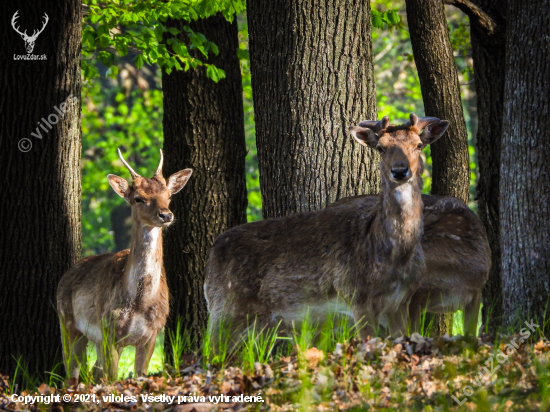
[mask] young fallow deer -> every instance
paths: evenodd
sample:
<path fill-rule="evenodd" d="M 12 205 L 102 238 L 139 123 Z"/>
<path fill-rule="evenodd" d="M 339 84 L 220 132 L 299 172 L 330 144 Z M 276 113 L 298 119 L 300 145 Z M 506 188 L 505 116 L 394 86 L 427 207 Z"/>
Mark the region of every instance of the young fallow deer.
<path fill-rule="evenodd" d="M 121 161 L 128 169 L 133 180 L 132 185 L 121 177 L 111 174 L 107 175 L 111 188 L 131 206 L 132 226 L 131 246 L 129 250 L 93 256 L 82 259 L 64 274 L 59 283 L 57 293 L 57 307 L 62 330 L 64 363 L 69 376 L 78 379 L 80 368 L 87 365 L 86 345 L 88 341 L 95 342 L 98 362 L 94 369 L 94 378 L 97 382 L 105 373 L 111 380 L 117 378 L 119 352 L 127 345 L 136 346 L 135 365 L 135 376 L 145 375 L 154 348 L 157 335 L 164 326 L 169 310 L 169 294 L 163 264 L 161 230 L 172 223 L 173 215 L 169 209 L 170 198 L 184 187 L 192 173 L 191 169 L 181 170 L 165 180 L 162 174 L 163 157 L 162 152 L 159 167 L 151 179 L 138 175 L 124 159 L 118 149 Z"/>
<path fill-rule="evenodd" d="M 491 265 L 491 253 L 485 230 L 481 221 L 462 201 L 454 198 L 429 195 L 422 195 L 424 227 L 421 243 L 425 258 L 426 270 L 422 277 L 420 287 L 414 294 L 409 305 L 409 315 L 411 322 L 411 332 L 420 332 L 421 315 L 424 310 L 431 313 L 452 313 L 461 308 L 464 312 L 464 333 L 476 336 L 477 326 L 482 290 L 488 278 Z M 363 195 L 344 198 L 328 206 L 364 209 L 373 207 L 377 201 L 377 195 Z"/>
<path fill-rule="evenodd" d="M 387 115 L 380 121 L 365 121 L 348 130 L 360 144 L 379 151 L 382 159 L 380 166 L 382 191 L 374 205 L 361 208 L 346 205 L 245 224 L 231 229 L 217 238 L 210 252 L 206 267 L 205 292 L 214 334 L 224 322 L 231 325 L 233 340 L 246 328 L 246 322 L 254 319 L 262 325 L 274 325 L 281 319 L 285 324 L 302 319 L 308 307 L 313 317 L 324 317 L 327 310 L 337 308 L 343 299 L 350 309 L 363 337 L 374 335 L 379 323 L 387 324 L 392 335 L 403 334 L 407 320 L 409 301 L 420 285 L 422 273 L 425 269 L 424 257 L 420 243 L 423 225 L 421 192 L 423 163 L 420 154 L 423 147 L 436 141 L 447 129 L 450 122 L 433 118 L 419 118 L 411 113 L 410 122 L 400 126 L 390 125 Z"/>

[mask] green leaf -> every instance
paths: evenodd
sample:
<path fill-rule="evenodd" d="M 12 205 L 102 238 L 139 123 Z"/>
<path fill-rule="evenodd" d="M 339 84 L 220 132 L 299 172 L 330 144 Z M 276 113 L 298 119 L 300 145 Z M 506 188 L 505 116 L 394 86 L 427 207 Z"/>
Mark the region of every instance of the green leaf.
<path fill-rule="evenodd" d="M 250 60 L 249 54 L 249 50 L 245 50 L 239 49 L 237 51 L 237 55 L 240 60 Z"/>
<path fill-rule="evenodd" d="M 382 29 L 383 27 L 383 22 L 382 18 L 380 14 L 376 14 L 375 16 L 373 13 L 371 20 L 372 24 L 375 28 Z"/>
<path fill-rule="evenodd" d="M 143 58 L 142 54 L 138 54 L 134 59 L 135 63 L 137 69 L 140 69 L 143 65 Z"/>
<path fill-rule="evenodd" d="M 224 78 L 225 78 L 225 72 L 221 69 L 214 67 L 216 66 L 210 65 L 206 65 L 207 67 L 207 77 L 211 79 L 216 83 L 220 80 Z"/>
<path fill-rule="evenodd" d="M 394 25 L 398 24 L 401 20 L 398 14 L 395 10 L 392 10 L 388 12 L 388 17 L 390 22 Z"/>
<path fill-rule="evenodd" d="M 100 60 L 105 66 L 110 67 L 114 60 L 114 55 L 106 51 L 100 51 L 98 55 Z"/>

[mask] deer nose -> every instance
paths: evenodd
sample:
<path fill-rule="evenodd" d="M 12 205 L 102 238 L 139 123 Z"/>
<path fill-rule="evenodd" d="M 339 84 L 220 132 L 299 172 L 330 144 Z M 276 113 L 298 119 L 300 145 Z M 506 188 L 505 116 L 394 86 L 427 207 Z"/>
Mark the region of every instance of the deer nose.
<path fill-rule="evenodd" d="M 402 161 L 401 161 L 394 163 L 391 169 L 391 173 L 393 178 L 397 180 L 403 180 L 408 178 L 409 176 L 410 169 L 408 164 Z"/>
<path fill-rule="evenodd" d="M 162 213 L 164 212 L 159 212 L 158 215 L 161 221 L 166 222 L 171 222 L 173 219 L 173 214 L 170 212 Z"/>

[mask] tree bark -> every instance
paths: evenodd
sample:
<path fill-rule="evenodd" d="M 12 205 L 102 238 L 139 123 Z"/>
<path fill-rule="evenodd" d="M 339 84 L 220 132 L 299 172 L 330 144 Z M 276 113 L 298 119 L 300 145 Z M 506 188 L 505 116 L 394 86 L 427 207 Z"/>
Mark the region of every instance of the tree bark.
<path fill-rule="evenodd" d="M 437 142 L 430 146 L 432 161 L 432 194 L 436 195 L 456 197 L 468 204 L 470 177 L 468 143 L 468 136 L 462 106 L 457 68 L 455 63 L 446 20 L 444 5 L 440 0 L 407 0 L 406 5 L 408 24 L 415 62 L 418 70 L 425 111 L 425 115 L 451 121 L 448 132 Z M 433 316 L 434 334 L 452 333 L 452 316 L 438 315 L 429 315 L 430 320 Z"/>
<path fill-rule="evenodd" d="M 378 156 L 374 151 L 358 147 L 346 133 L 347 127 L 367 119 L 376 119 L 376 101 L 373 71 L 370 11 L 370 1 L 286 0 L 251 0 L 247 5 L 251 69 L 261 190 L 264 218 L 282 216 L 301 211 L 317 210 L 342 197 L 379 192 Z"/>
<path fill-rule="evenodd" d="M 502 278 L 505 325 L 516 327 L 526 321 L 533 319 L 542 326 L 543 319 L 548 319 L 547 309 L 549 305 L 550 287 L 550 175 L 550 100 L 550 56 L 548 40 L 550 36 L 550 0 L 531 2 L 509 0 L 507 9 L 506 58 L 502 149 L 501 153 L 500 206 L 502 252 Z"/>
<path fill-rule="evenodd" d="M 207 322 L 206 306 L 203 291 L 204 271 L 208 250 L 217 236 L 229 228 L 246 222 L 247 198 L 245 176 L 245 146 L 241 72 L 236 52 L 238 48 L 238 30 L 236 20 L 232 23 L 227 22 L 221 14 L 190 24 L 193 30 L 203 34 L 219 47 L 219 55 L 210 57 L 208 61 L 226 72 L 226 78 L 217 83 L 207 78 L 204 68 L 185 72 L 176 70 L 169 75 L 163 72 L 162 76 L 164 96 L 164 128 L 165 176 L 188 167 L 193 168 L 193 175 L 181 193 L 173 197 L 171 208 L 175 216 L 175 222 L 164 238 L 164 260 L 171 297 L 171 312 L 166 328 L 167 333 L 165 343 L 166 354 L 170 354 L 169 331 L 174 331 L 179 317 L 183 331 L 197 337 L 201 337 Z M 173 22 L 173 27 L 183 26 L 182 22 Z"/>
<path fill-rule="evenodd" d="M 432 162 L 432 194 L 457 198 L 467 203 L 469 199 L 469 187 L 470 177 L 469 168 L 468 137 L 463 113 L 458 75 L 447 25 L 444 6 L 440 0 L 407 0 L 406 5 L 408 24 L 415 62 L 418 70 L 426 116 L 431 116 L 451 121 L 450 126 L 446 134 L 431 147 Z"/>
<path fill-rule="evenodd" d="M 82 11 L 80 1 L 64 0 L 53 5 L 46 1 L 35 1 L 32 5 L 15 1 L 1 2 L 0 9 L 7 22 L 18 11 L 16 27 L 31 34 L 42 27 L 47 12 L 49 21 L 37 38 L 32 53 L 27 53 L 22 37 L 8 24 L 1 25 L 0 65 L 0 152 L 2 199 L 0 206 L 3 226 L 0 241 L 0 311 L 2 318 L 0 325 L 0 367 L 13 376 L 16 365 L 14 358 L 20 358 L 32 376 L 44 376 L 44 371 L 51 371 L 61 358 L 61 340 L 59 323 L 55 309 L 57 283 L 63 274 L 79 259 L 81 251 L 80 164 L 81 141 L 80 120 L 80 67 Z M 62 117 L 56 110 L 71 94 L 77 99 L 68 104 L 68 112 Z M 27 54 L 46 55 L 46 60 L 20 60 L 13 57 Z M 44 119 L 51 119 L 51 130 Z M 43 124 L 47 132 L 41 129 L 37 123 Z M 34 137 L 30 133 L 41 134 L 41 138 Z"/>
<path fill-rule="evenodd" d="M 477 98 L 478 127 L 476 137 L 476 149 L 479 172 L 477 187 L 478 214 L 485 227 L 491 249 L 492 261 L 489 279 L 483 291 L 483 306 L 482 310 L 483 322 L 492 332 L 500 325 L 503 312 L 502 298 L 500 224 L 499 217 L 500 181 L 500 158 L 502 143 L 502 132 L 505 74 L 505 46 L 506 2 L 502 0 L 476 0 L 475 5 L 481 8 L 494 22 L 494 29 L 488 32 L 484 26 L 476 24 L 472 19 L 471 30 L 472 55 L 474 63 L 474 74 Z"/>

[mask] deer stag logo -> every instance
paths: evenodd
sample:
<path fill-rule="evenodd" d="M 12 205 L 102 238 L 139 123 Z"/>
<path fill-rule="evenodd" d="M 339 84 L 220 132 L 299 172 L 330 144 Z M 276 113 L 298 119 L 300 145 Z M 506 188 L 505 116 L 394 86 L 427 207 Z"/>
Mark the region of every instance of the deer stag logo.
<path fill-rule="evenodd" d="M 18 11 L 16 11 L 12 18 L 11 24 L 15 31 L 20 34 L 22 38 L 25 42 L 25 47 L 28 54 L 31 54 L 34 48 L 35 42 L 40 33 L 44 30 L 49 20 L 48 14 L 44 13 L 45 20 L 41 29 L 39 30 L 34 30 L 33 35 L 29 37 L 26 33 L 27 30 L 24 32 L 19 31 L 19 27 L 16 27 L 16 20 L 19 16 L 18 15 Z"/>

